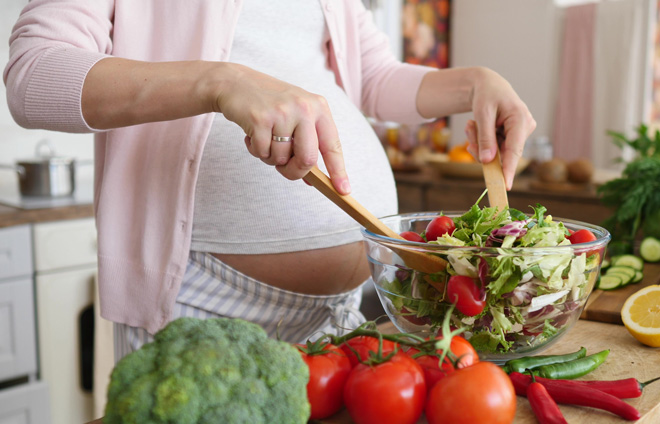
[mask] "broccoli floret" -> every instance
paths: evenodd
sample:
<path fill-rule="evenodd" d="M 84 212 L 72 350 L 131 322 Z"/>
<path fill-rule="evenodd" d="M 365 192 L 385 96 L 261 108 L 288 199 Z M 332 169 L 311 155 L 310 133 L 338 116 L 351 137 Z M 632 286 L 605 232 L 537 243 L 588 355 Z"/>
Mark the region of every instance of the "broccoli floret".
<path fill-rule="evenodd" d="M 154 341 L 121 359 L 112 372 L 104 420 L 105 424 L 207 423 L 211 424 L 306 423 L 311 414 L 306 391 L 309 372 L 297 349 L 287 343 L 270 339 L 260 326 L 240 319 L 219 318 L 203 320 L 194 318 L 178 318 L 154 336 Z"/>

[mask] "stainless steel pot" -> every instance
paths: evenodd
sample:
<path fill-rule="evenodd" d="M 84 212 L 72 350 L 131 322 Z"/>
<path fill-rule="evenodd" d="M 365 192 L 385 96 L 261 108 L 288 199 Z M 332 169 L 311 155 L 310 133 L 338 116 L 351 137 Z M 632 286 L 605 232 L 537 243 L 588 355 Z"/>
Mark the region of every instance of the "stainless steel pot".
<path fill-rule="evenodd" d="M 57 156 L 51 143 L 47 140 L 43 140 L 36 145 L 36 157 L 18 160 L 15 165 L 0 165 L 2 168 L 15 170 L 18 176 L 20 192 L 22 196 L 58 197 L 69 196 L 75 192 L 75 175 L 76 159 L 69 157 Z"/>

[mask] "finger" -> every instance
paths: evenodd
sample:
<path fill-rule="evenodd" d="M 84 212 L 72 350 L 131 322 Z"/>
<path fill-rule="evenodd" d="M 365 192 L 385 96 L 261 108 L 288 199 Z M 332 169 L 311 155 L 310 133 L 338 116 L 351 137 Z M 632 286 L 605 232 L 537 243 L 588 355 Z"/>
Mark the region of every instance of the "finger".
<path fill-rule="evenodd" d="M 316 125 L 319 141 L 319 148 L 320 152 L 323 157 L 329 176 L 336 190 L 341 194 L 347 195 L 351 192 L 351 188 L 345 166 L 341 144 L 337 130 L 333 120 L 330 114 L 326 114 L 319 119 Z"/>
<path fill-rule="evenodd" d="M 517 166 L 519 161 L 522 156 L 525 141 L 528 134 L 525 128 L 520 125 L 514 125 L 511 129 L 507 130 L 505 139 L 500 148 L 501 150 L 502 166 L 507 189 L 510 190 L 514 179 Z"/>
<path fill-rule="evenodd" d="M 272 138 L 272 127 L 260 126 L 252 128 L 252 134 L 248 133 L 250 145 L 248 147 L 249 152 L 256 157 L 263 160 L 267 160 L 270 156 L 270 149 Z"/>
<path fill-rule="evenodd" d="M 293 139 L 288 141 L 283 141 L 271 140 L 269 159 L 263 161 L 270 165 L 286 165 L 292 156 L 293 154 Z M 293 137 L 294 130 L 295 126 L 293 124 L 281 123 L 274 124 L 272 136 L 285 137 Z"/>
<path fill-rule="evenodd" d="M 280 165 L 276 168 L 282 175 L 291 180 L 299 179 L 305 176 L 313 166 L 317 163 L 318 157 L 318 138 L 312 121 L 308 120 L 304 120 L 299 122 L 293 133 L 293 145 L 292 143 L 293 154 L 285 165 Z"/>
<path fill-rule="evenodd" d="M 467 151 L 477 160 L 479 159 L 478 146 L 476 123 L 474 120 L 469 120 L 466 124 L 465 131 L 468 141 Z"/>
<path fill-rule="evenodd" d="M 496 117 L 494 111 L 486 110 L 481 110 L 475 113 L 477 132 L 477 139 L 479 154 L 479 158 L 480 162 L 485 163 L 492 161 L 495 156 L 497 147 L 498 149 L 496 135 Z"/>

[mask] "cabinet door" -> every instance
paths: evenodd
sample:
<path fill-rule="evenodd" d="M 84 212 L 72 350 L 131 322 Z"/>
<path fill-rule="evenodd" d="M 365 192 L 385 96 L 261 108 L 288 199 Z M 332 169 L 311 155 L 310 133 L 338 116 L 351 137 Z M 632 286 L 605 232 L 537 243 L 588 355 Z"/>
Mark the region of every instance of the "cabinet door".
<path fill-rule="evenodd" d="M 39 355 L 41 378 L 48 383 L 53 424 L 85 423 L 93 420 L 93 395 L 82 388 L 81 361 L 80 319 L 83 311 L 94 303 L 94 278 L 96 271 L 95 266 L 83 269 L 38 275 L 36 279 Z"/>
<path fill-rule="evenodd" d="M 51 271 L 61 269 L 97 263 L 97 243 L 95 223 L 92 218 L 86 219 L 43 223 L 34 225 L 34 234 L 35 268 L 37 272 Z"/>
<path fill-rule="evenodd" d="M 35 382 L 37 383 L 26 384 L 0 390 L 0 424 L 51 424 L 48 400 L 48 388 L 46 384 L 42 382 Z"/>
<path fill-rule="evenodd" d="M 32 282 L 30 279 L 0 282 L 0 381 L 36 373 L 35 333 Z"/>
<path fill-rule="evenodd" d="M 16 277 L 30 276 L 33 271 L 31 244 L 31 234 L 29 225 L 24 225 L 0 229 L 0 280 Z"/>

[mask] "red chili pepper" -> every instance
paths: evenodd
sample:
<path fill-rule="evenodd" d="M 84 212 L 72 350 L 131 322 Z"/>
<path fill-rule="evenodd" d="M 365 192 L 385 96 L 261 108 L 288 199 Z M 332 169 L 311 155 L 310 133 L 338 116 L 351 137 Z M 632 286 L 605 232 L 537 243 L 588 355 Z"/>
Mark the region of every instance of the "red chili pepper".
<path fill-rule="evenodd" d="M 583 406 L 596 408 L 608 411 L 628 420 L 634 421 L 639 419 L 641 415 L 637 409 L 618 398 L 612 395 L 593 388 L 589 386 L 577 384 L 573 381 L 551 380 L 556 384 L 549 384 L 544 381 L 539 381 L 547 390 L 554 401 L 561 404 L 566 404 Z M 528 386 L 532 383 L 531 377 L 517 372 L 511 372 L 509 376 L 514 386 L 517 395 L 526 396 Z"/>
<path fill-rule="evenodd" d="M 549 394 L 546 388 L 540 382 L 533 382 L 526 388 L 526 395 L 539 424 L 568 424 L 557 404 Z"/>
<path fill-rule="evenodd" d="M 656 381 L 660 380 L 660 376 L 646 382 L 640 382 L 634 378 L 623 379 L 619 380 L 605 380 L 601 381 L 593 380 L 587 380 L 583 381 L 579 380 L 574 380 L 574 382 L 580 384 L 605 392 L 622 399 L 640 397 L 645 386 Z"/>
<path fill-rule="evenodd" d="M 548 379 L 536 376 L 536 381 L 546 385 L 558 384 L 563 387 L 567 384 L 573 383 L 580 386 L 587 386 L 612 395 L 621 399 L 641 397 L 643 388 L 656 381 L 660 380 L 660 377 L 644 382 L 640 382 L 633 378 L 617 380 L 576 380 L 554 379 Z M 528 375 L 524 374 L 528 379 L 531 383 L 531 379 Z"/>

